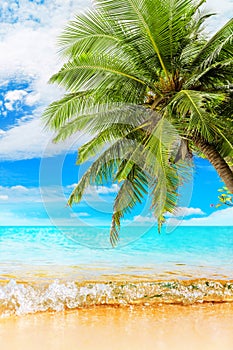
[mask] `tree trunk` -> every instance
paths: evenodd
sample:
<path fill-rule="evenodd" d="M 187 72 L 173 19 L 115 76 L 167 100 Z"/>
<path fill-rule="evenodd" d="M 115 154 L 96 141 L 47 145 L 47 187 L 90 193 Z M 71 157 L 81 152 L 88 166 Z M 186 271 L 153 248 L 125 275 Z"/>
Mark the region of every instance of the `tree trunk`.
<path fill-rule="evenodd" d="M 208 142 L 201 138 L 196 138 L 193 140 L 195 144 L 211 163 L 213 165 L 221 179 L 223 180 L 226 186 L 229 190 L 232 194 L 233 192 L 233 173 L 232 171 L 226 162 L 221 156 L 214 146 L 208 143 Z"/>

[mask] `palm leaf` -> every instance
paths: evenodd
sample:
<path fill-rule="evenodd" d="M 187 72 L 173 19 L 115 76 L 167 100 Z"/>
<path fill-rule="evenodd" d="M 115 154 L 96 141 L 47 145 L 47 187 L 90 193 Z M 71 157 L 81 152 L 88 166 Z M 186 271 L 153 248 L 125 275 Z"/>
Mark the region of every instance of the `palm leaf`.
<path fill-rule="evenodd" d="M 133 129 L 132 125 L 126 124 L 120 125 L 122 124 L 117 124 L 115 128 L 111 126 L 98 133 L 99 134 L 90 141 L 79 148 L 77 164 L 81 164 L 97 154 L 101 151 L 101 149 L 110 143 L 114 142 L 114 141 L 127 138 L 129 140 L 135 140 L 138 144 L 140 141 L 138 138 L 138 131 Z"/>
<path fill-rule="evenodd" d="M 174 127 L 163 117 L 156 125 L 146 143 L 144 152 L 145 160 L 145 168 L 149 169 L 151 177 L 154 181 L 150 186 L 152 189 L 152 208 L 154 209 L 154 213 L 158 220 L 159 229 L 164 220 L 164 214 L 167 212 L 173 213 L 177 204 L 178 192 L 178 185 L 188 177 L 186 172 L 182 172 L 178 173 L 179 163 L 175 165 L 171 160 L 172 155 L 177 144 L 179 137 Z"/>
<path fill-rule="evenodd" d="M 106 50 L 107 46 L 109 51 L 114 47 L 121 45 L 120 29 L 116 21 L 111 20 L 105 16 L 102 12 L 94 10 L 90 10 L 85 12 L 86 13 L 75 17 L 75 19 L 69 22 L 59 39 L 58 43 L 61 48 L 62 54 L 71 58 L 79 56 L 84 53 L 90 50 L 94 53 L 95 52 L 100 52 Z"/>
<path fill-rule="evenodd" d="M 131 27 L 130 40 L 136 37 L 144 41 L 144 47 L 146 46 L 151 53 L 151 54 L 156 53 L 157 57 L 164 72 L 168 78 L 168 72 L 161 55 L 160 49 L 154 37 L 148 24 L 148 17 L 152 15 L 150 12 L 153 8 L 153 15 L 155 12 L 155 6 L 151 6 L 147 0 L 143 2 L 139 0 L 121 0 L 117 1 L 111 0 L 107 1 L 99 0 L 96 3 L 97 8 L 101 10 L 105 11 L 111 16 L 109 17 L 122 22 L 125 26 L 129 25 L 130 29 Z"/>
<path fill-rule="evenodd" d="M 113 58 L 108 55 L 101 54 L 99 55 L 94 55 L 90 54 L 84 54 L 73 60 L 65 64 L 59 72 L 51 77 L 50 83 L 57 83 L 63 86 L 72 92 L 83 90 L 102 89 L 106 89 L 114 88 L 116 84 L 123 84 L 125 80 L 131 80 L 134 84 L 138 84 L 147 86 L 146 75 L 138 77 L 134 67 L 131 62 L 122 57 Z"/>
<path fill-rule="evenodd" d="M 119 130 L 120 126 L 122 127 L 122 131 L 118 131 L 123 133 L 124 126 L 129 131 L 141 124 L 148 118 L 148 114 L 146 109 L 142 107 L 129 104 L 113 103 L 100 104 L 97 100 L 97 105 L 94 104 L 85 110 L 86 114 L 81 114 L 68 121 L 62 125 L 60 127 L 56 137 L 54 139 L 54 143 L 65 139 L 78 131 L 86 132 L 89 134 L 97 134 L 103 132 L 108 128 L 110 135 L 110 139 L 114 133 L 113 128 Z M 107 137 L 107 132 L 105 132 L 105 137 Z M 84 111 L 80 110 L 80 113 Z"/>
<path fill-rule="evenodd" d="M 181 90 L 180 93 L 179 91 L 167 107 L 171 107 L 173 113 L 179 117 L 182 122 L 181 124 L 178 120 L 179 128 L 183 128 L 183 135 L 186 135 L 187 137 L 192 136 L 196 134 L 201 134 L 207 141 L 212 142 L 215 138 L 219 131 L 216 126 L 217 120 L 215 124 L 210 117 L 210 114 L 214 115 L 211 109 L 211 105 L 214 101 L 218 101 L 219 104 L 224 98 L 224 94 L 214 94 L 192 90 Z"/>
<path fill-rule="evenodd" d="M 120 0 L 116 1 L 112 0 L 107 1 L 101 0 L 95 1 L 98 10 L 106 12 L 109 18 L 119 22 L 127 29 L 128 40 L 134 46 L 136 45 L 147 52 L 149 56 L 154 57 L 153 65 L 160 66 L 168 80 L 170 79 L 170 72 L 174 70 L 174 57 L 178 56 L 183 46 L 187 44 L 184 39 L 193 29 L 193 23 L 192 19 L 203 1 L 196 2 L 187 0 L 157 0 L 156 4 L 150 0 Z"/>
<path fill-rule="evenodd" d="M 68 205 L 80 202 L 87 187 L 94 184 L 98 184 L 101 185 L 108 180 L 113 178 L 116 172 L 119 165 L 126 156 L 127 159 L 127 154 L 133 150 L 134 146 L 134 142 L 131 140 L 118 140 L 106 150 L 94 161 L 86 172 L 82 177 L 76 187 L 75 187 L 68 200 Z"/>
<path fill-rule="evenodd" d="M 205 83 L 206 78 L 208 79 L 207 82 L 210 81 L 210 76 L 214 77 L 213 81 L 214 81 L 217 86 L 218 81 L 217 77 L 220 77 L 221 84 L 223 84 L 223 81 L 222 76 L 224 76 L 224 80 L 228 81 L 227 80 L 227 76 L 225 73 L 225 68 L 229 66 L 230 70 L 233 68 L 233 61 L 232 57 L 227 59 L 223 60 L 209 65 L 204 69 L 200 73 L 194 74 L 190 77 L 184 85 L 184 88 L 191 88 L 194 86 L 203 86 Z"/>
<path fill-rule="evenodd" d="M 51 129 L 56 130 L 64 126 L 66 122 L 75 117 L 81 114 L 85 111 L 93 107 L 94 100 L 93 99 L 90 90 L 86 92 L 81 92 L 69 94 L 60 100 L 54 102 L 49 105 L 44 112 L 42 117 L 46 124 L 45 125 Z"/>
<path fill-rule="evenodd" d="M 226 59 L 232 57 L 233 58 L 232 48 L 233 30 L 233 19 L 231 19 L 203 46 L 202 49 L 195 58 L 192 63 L 192 68 L 198 68 L 198 71 L 201 71 L 218 60 Z"/>
<path fill-rule="evenodd" d="M 111 228 L 110 233 L 110 241 L 113 247 L 116 245 L 119 239 L 120 222 L 122 218 L 125 214 L 130 212 L 134 207 L 138 203 L 140 203 L 147 192 L 148 181 L 148 177 L 140 167 L 136 164 L 134 164 L 131 169 L 121 187 L 115 199 L 114 204 L 113 211 Z"/>

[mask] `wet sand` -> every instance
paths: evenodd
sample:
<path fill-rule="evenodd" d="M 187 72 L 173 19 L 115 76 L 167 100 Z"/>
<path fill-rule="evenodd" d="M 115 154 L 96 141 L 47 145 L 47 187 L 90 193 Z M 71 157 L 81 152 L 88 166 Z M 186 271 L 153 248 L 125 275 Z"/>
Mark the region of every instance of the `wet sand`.
<path fill-rule="evenodd" d="M 206 303 L 206 304 L 188 306 L 170 305 L 164 305 L 153 307 L 144 307 L 140 306 L 116 308 L 112 307 L 99 307 L 77 310 L 70 312 L 45 313 L 0 319 L 0 342 L 2 350 L 51 350 L 87 350 L 91 349 L 102 350 L 108 349 L 115 350 L 123 349 L 130 350 L 160 350 L 173 349 L 186 350 L 199 349 L 212 350 L 231 349 L 233 341 L 233 303 L 217 304 Z"/>

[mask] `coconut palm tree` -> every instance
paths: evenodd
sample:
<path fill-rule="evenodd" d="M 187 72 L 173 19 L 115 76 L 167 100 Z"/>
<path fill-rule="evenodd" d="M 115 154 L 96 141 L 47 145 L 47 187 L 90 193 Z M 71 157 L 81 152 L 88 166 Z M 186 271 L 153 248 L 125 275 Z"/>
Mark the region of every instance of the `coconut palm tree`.
<path fill-rule="evenodd" d="M 90 134 L 90 141 L 80 147 L 78 155 L 78 165 L 95 156 L 95 160 L 81 179 L 69 198 L 70 205 L 81 200 L 86 188 L 91 184 L 101 184 L 105 181 L 121 182 L 121 186 L 114 203 L 110 238 L 113 245 L 117 242 L 120 225 L 120 219 L 136 205 L 149 192 L 152 199 L 152 207 L 160 227 L 164 220 L 164 213 L 169 212 L 173 213 L 177 204 L 178 188 L 188 175 L 188 170 L 192 153 L 203 155 L 211 162 L 229 190 L 233 193 L 233 174 L 227 162 L 233 158 L 232 116 L 228 107 L 232 86 L 232 72 L 233 54 L 232 50 L 233 22 L 232 19 L 208 40 L 203 32 L 205 20 L 212 14 L 204 13 L 199 9 L 205 1 L 175 0 L 95 0 L 93 9 L 77 16 L 68 25 L 59 39 L 61 51 L 66 61 L 60 71 L 51 77 L 50 82 L 58 84 L 66 89 L 67 93 L 61 100 L 52 103 L 44 112 L 44 119 L 47 126 L 57 132 L 54 142 L 58 142 L 81 130 Z"/>

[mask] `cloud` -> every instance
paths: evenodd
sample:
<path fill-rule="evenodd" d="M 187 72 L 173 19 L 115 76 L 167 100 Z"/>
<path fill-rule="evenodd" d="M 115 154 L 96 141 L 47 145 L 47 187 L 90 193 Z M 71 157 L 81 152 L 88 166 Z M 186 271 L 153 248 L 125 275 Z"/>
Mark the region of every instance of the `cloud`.
<path fill-rule="evenodd" d="M 182 226 L 233 226 L 233 208 L 225 208 L 227 209 L 218 210 L 209 215 L 209 216 L 201 218 L 193 218 L 185 220 L 180 220 L 173 218 L 172 217 L 169 221 L 169 225 L 173 226 L 178 224 Z"/>
<path fill-rule="evenodd" d="M 56 226 L 60 227 L 67 226 L 85 226 L 88 224 L 82 220 L 80 216 L 80 218 L 76 216 L 70 217 L 69 218 L 65 217 L 57 218 L 56 220 L 48 218 L 42 218 L 34 216 L 23 216 L 22 213 L 18 213 L 14 211 L 9 210 L 9 211 L 5 210 L 0 212 L 0 225 L 3 226 Z"/>
<path fill-rule="evenodd" d="M 91 186 L 87 187 L 87 188 L 85 192 L 86 195 L 94 195 L 99 194 L 103 195 L 114 194 L 118 192 L 120 188 L 121 187 L 117 184 L 113 184 L 109 187 L 105 186 Z M 69 185 L 68 184 L 67 189 L 74 189 L 77 185 L 75 182 L 74 184 Z"/>
<path fill-rule="evenodd" d="M 25 97 L 25 104 L 29 106 L 32 106 L 36 104 L 40 99 L 41 94 L 40 93 L 36 93 L 34 92 L 32 93 L 28 93 Z"/>
<path fill-rule="evenodd" d="M 7 201 L 9 199 L 8 195 L 0 195 L 0 200 L 3 201 Z"/>
<path fill-rule="evenodd" d="M 176 210 L 176 214 L 173 215 L 169 213 L 165 215 L 168 225 L 172 226 L 174 225 L 181 224 L 179 223 L 183 221 L 176 218 L 185 217 L 193 215 L 204 215 L 204 213 L 200 208 L 196 208 L 178 207 Z M 138 215 L 133 217 L 133 220 L 124 220 L 124 223 L 136 225 L 145 225 L 145 226 L 149 225 L 153 225 L 157 223 L 157 219 L 150 213 L 151 214 L 143 215 Z"/>
<path fill-rule="evenodd" d="M 3 160 L 12 160 L 29 159 L 43 157 L 49 157 L 60 154 L 66 152 L 71 152 L 78 149 L 76 148 L 86 140 L 83 135 L 78 133 L 66 141 L 55 144 L 52 141 L 54 134 L 48 131 L 45 131 L 41 121 L 39 118 L 23 122 L 19 122 L 18 125 L 8 130 L 0 135 L 0 158 Z"/>
<path fill-rule="evenodd" d="M 166 214 L 166 216 L 167 218 L 172 217 L 185 217 L 195 215 L 202 215 L 206 214 L 199 208 L 195 208 L 191 207 L 190 208 L 186 207 L 178 207 L 175 212 L 174 214 Z"/>
<path fill-rule="evenodd" d="M 114 194 L 118 192 L 120 188 L 118 184 L 113 184 L 109 187 L 105 186 L 91 186 L 87 188 L 87 190 L 86 194 L 92 194 L 94 192 L 98 193 L 96 194 L 106 195 L 110 194 Z"/>
<path fill-rule="evenodd" d="M 211 32 L 215 32 L 223 26 L 231 17 L 232 11 L 232 7 L 233 5 L 232 0 L 222 0 L 220 3 L 219 0 L 206 0 L 206 2 L 204 6 L 208 11 L 209 12 L 216 13 L 216 16 L 211 17 L 206 23 L 208 23 L 208 30 Z"/>
<path fill-rule="evenodd" d="M 66 203 L 66 199 L 63 193 L 63 188 L 55 186 L 45 187 L 27 187 L 20 185 L 17 185 L 9 187 L 5 186 L 0 186 L 0 200 L 8 200 L 8 203 L 47 203 L 51 202 L 55 203 L 62 202 Z"/>
<path fill-rule="evenodd" d="M 3 226 L 30 226 L 34 225 L 37 226 L 49 226 L 51 225 L 51 221 L 49 219 L 32 217 L 28 218 L 29 217 L 23 217 L 22 214 L 18 214 L 13 211 L 2 210 L 0 214 L 0 225 Z"/>
<path fill-rule="evenodd" d="M 30 187 L 26 187 L 18 184 L 13 186 L 0 186 L 0 200 L 4 201 L 8 200 L 9 203 L 43 203 L 46 205 L 50 203 L 60 203 L 59 205 L 65 207 L 67 204 L 67 197 L 70 193 L 69 189 L 72 188 L 72 185 L 64 187 L 62 186 L 52 186 Z M 113 185 L 109 188 L 104 186 L 99 192 L 95 192 L 96 189 L 93 185 L 93 189 L 89 189 L 88 195 L 91 203 L 93 198 L 97 201 L 101 202 L 101 198 L 97 195 L 101 194 L 105 195 L 115 193 L 117 189 L 117 185 Z M 79 216 L 87 216 L 87 212 L 78 212 L 74 215 Z"/>
<path fill-rule="evenodd" d="M 10 187 L 10 190 L 15 191 L 24 192 L 28 192 L 29 191 L 28 188 L 24 187 L 26 186 L 19 185 L 14 186 Z"/>
<path fill-rule="evenodd" d="M 27 94 L 28 93 L 24 90 L 19 90 L 15 89 L 17 90 L 11 90 L 6 93 L 4 99 L 5 103 L 4 104 L 6 109 L 10 110 L 11 111 L 15 109 L 15 103 L 19 101 L 22 102 L 23 102 L 24 98 Z"/>
<path fill-rule="evenodd" d="M 152 216 L 147 215 L 149 216 L 136 215 L 138 216 L 134 216 L 133 221 L 134 223 L 145 224 L 152 224 L 156 223 L 156 218 Z"/>
<path fill-rule="evenodd" d="M 26 90 L 20 89 L 16 89 L 12 90 L 8 90 L 5 94 L 4 99 L 4 107 L 9 111 L 17 110 L 18 108 L 19 107 L 24 105 L 27 106 L 34 106 L 38 103 L 40 99 L 40 95 L 39 93 L 31 92 L 27 92 Z M 1 102 L 1 106 L 3 104 L 2 100 Z M 4 108 L 1 109 L 4 110 Z"/>
<path fill-rule="evenodd" d="M 79 218 L 86 217 L 90 217 L 90 214 L 86 212 L 80 212 L 76 213 L 74 212 L 70 214 L 70 217 L 73 218 Z"/>
<path fill-rule="evenodd" d="M 175 214 L 171 214 L 169 213 L 165 215 L 167 219 L 168 218 L 181 217 L 185 217 L 193 215 L 204 215 L 204 212 L 199 208 L 178 207 Z M 141 216 L 143 215 L 137 215 L 139 216 L 134 216 L 133 222 L 143 223 L 154 223 L 156 222 L 156 218 L 151 215 Z M 169 221 L 170 223 L 170 220 Z"/>
<path fill-rule="evenodd" d="M 12 111 L 17 107 L 17 103 L 21 102 L 28 106 L 37 107 L 30 118 L 21 119 L 21 123 L 15 125 L 5 133 L 0 133 L 0 158 L 12 160 L 17 159 L 25 159 L 42 156 L 44 147 L 52 139 L 52 134 L 44 131 L 39 119 L 45 107 L 52 101 L 60 97 L 63 92 L 59 87 L 47 85 L 49 78 L 53 74 L 60 68 L 62 63 L 58 57 L 57 38 L 61 32 L 68 20 L 74 17 L 74 14 L 90 5 L 89 1 L 80 0 L 78 3 L 71 0 L 49 0 L 39 1 L 21 0 L 21 2 L 14 0 L 0 2 L 0 53 L 0 86 L 5 87 L 12 81 L 20 87 L 20 84 L 25 81 L 30 82 L 30 92 L 17 88 L 8 92 L 5 97 L 5 107 L 8 111 Z M 63 143 L 58 146 L 51 146 L 48 152 L 50 156 L 64 152 L 69 149 L 68 144 Z M 7 116 L 6 111 L 4 111 L 2 116 Z"/>

